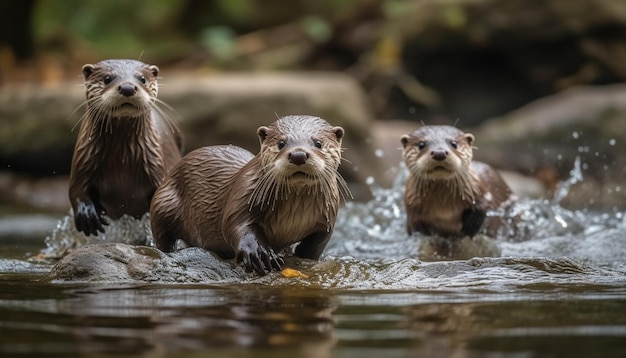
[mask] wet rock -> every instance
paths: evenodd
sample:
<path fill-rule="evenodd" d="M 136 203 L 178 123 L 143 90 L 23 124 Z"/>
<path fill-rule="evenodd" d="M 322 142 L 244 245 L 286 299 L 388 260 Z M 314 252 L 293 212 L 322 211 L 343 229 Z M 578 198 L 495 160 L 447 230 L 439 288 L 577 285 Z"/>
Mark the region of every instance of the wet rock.
<path fill-rule="evenodd" d="M 80 247 L 63 258 L 54 266 L 47 278 L 51 280 L 78 281 L 119 281 L 140 280 L 145 276 L 147 271 L 155 268 L 157 264 L 158 252 L 146 247 L 132 246 L 120 244 L 104 244 L 100 245 L 89 245 Z"/>
<path fill-rule="evenodd" d="M 58 262 L 47 276 L 46 280 L 68 282 L 157 282 L 168 283 L 185 282 L 189 283 L 222 281 L 228 278 L 236 279 L 244 274 L 242 270 L 236 268 L 228 262 L 220 260 L 205 250 L 198 248 L 189 248 L 170 254 L 166 254 L 155 248 L 144 246 L 137 246 L 119 243 L 95 244 L 82 246 L 72 251 Z"/>

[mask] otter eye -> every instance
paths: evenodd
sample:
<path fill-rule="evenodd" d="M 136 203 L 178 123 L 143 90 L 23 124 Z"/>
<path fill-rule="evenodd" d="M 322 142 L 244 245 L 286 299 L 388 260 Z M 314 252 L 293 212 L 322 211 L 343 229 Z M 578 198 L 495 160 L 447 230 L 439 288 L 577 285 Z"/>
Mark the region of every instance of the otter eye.
<path fill-rule="evenodd" d="M 285 147 L 286 143 L 284 140 L 280 140 L 277 145 L 278 149 L 281 149 Z"/>
<path fill-rule="evenodd" d="M 424 141 L 420 141 L 417 146 L 419 150 L 420 149 L 421 150 L 425 148 L 426 147 L 426 143 Z"/>
<path fill-rule="evenodd" d="M 103 82 L 106 86 L 107 85 L 112 82 L 112 76 L 108 75 L 107 75 L 103 77 Z"/>
<path fill-rule="evenodd" d="M 451 146 L 455 149 L 457 149 L 458 145 L 457 141 L 453 140 L 450 143 Z"/>
<path fill-rule="evenodd" d="M 314 140 L 314 143 L 315 147 L 320 148 L 321 150 L 322 146 L 322 142 L 319 140 Z"/>
<path fill-rule="evenodd" d="M 142 75 L 138 77 L 139 81 L 143 84 L 146 84 L 146 77 Z"/>

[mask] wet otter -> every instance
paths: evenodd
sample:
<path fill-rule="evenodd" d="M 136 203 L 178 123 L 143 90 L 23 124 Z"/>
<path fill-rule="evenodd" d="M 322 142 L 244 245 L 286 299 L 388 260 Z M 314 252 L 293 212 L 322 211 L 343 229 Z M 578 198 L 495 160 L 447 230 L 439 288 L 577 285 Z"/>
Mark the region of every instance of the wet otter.
<path fill-rule="evenodd" d="M 96 235 L 104 230 L 103 225 L 109 224 L 105 216 L 116 220 L 125 214 L 138 218 L 148 212 L 152 195 L 169 169 L 181 159 L 182 139 L 179 130 L 157 104 L 162 102 L 156 98 L 158 90 L 157 78 L 159 71 L 158 67 L 133 60 L 106 60 L 95 64 L 85 64 L 82 69 L 86 91 L 86 111 L 82 118 L 72 161 L 69 188 L 69 197 L 74 213 L 76 228 L 87 235 Z"/>
<path fill-rule="evenodd" d="M 261 148 L 256 156 L 244 149 L 234 146 L 211 146 L 198 149 L 186 155 L 169 174 L 153 197 L 150 214 L 152 232 L 157 246 L 164 251 L 172 251 L 178 238 L 190 245 L 202 247 L 218 254 L 223 258 L 235 258 L 237 263 L 242 263 L 247 272 L 255 271 L 261 275 L 273 269 L 280 270 L 284 261 L 276 253 L 296 243 L 295 255 L 305 258 L 318 259 L 329 240 L 333 231 L 341 195 L 349 193 L 343 179 L 337 171 L 341 160 L 341 146 L 344 130 L 340 127 L 331 125 L 321 118 L 309 116 L 286 116 L 267 126 L 258 127 L 257 133 Z"/>
<path fill-rule="evenodd" d="M 407 231 L 409 235 L 416 231 L 429 235 L 450 237 L 473 236 L 482 230 L 491 236 L 495 236 L 500 223 L 496 218 L 485 219 L 487 211 L 498 209 L 511 198 L 512 192 L 498 173 L 488 165 L 477 161 L 472 161 L 474 136 L 451 126 L 424 126 L 401 138 L 404 159 L 409 171 L 405 194 L 405 203 L 407 214 Z"/>

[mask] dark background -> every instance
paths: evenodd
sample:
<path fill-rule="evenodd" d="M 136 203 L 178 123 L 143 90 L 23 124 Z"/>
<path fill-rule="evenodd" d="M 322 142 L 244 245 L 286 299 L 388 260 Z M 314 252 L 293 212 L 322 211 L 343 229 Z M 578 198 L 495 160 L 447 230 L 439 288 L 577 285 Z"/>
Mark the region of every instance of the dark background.
<path fill-rule="evenodd" d="M 333 1 L 228 0 L 210 1 L 175 0 L 104 1 L 0 0 L 0 82 L 7 83 L 18 81 L 55 81 L 75 75 L 82 64 L 105 58 L 125 57 L 146 59 L 163 67 L 205 68 L 209 71 L 247 70 L 343 70 L 359 80 L 371 98 L 375 117 L 439 121 L 461 120 L 467 126 L 507 112 L 533 100 L 580 84 L 605 84 L 623 81 L 626 71 L 626 8 L 620 0 L 514 0 L 452 1 L 355 0 Z"/>

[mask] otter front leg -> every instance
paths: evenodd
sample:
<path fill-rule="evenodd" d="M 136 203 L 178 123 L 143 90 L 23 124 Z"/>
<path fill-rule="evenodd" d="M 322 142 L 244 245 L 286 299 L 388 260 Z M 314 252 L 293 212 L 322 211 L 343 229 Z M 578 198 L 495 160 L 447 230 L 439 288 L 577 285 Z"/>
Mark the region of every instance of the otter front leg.
<path fill-rule="evenodd" d="M 475 206 L 471 208 L 464 211 L 462 217 L 462 233 L 467 236 L 472 237 L 480 231 L 485 220 L 486 216 L 486 211 L 478 207 Z"/>
<path fill-rule="evenodd" d="M 264 234 L 258 225 L 247 225 L 241 234 L 239 242 L 236 249 L 235 257 L 236 263 L 243 263 L 246 272 L 256 271 L 259 275 L 264 275 L 273 269 L 279 271 L 284 263 L 283 259 L 278 256 L 270 246 L 266 244 L 266 239 Z"/>
<path fill-rule="evenodd" d="M 104 233 L 105 231 L 103 225 L 109 225 L 108 221 L 104 218 L 104 210 L 97 200 L 92 199 L 93 195 L 89 195 L 81 199 L 80 198 L 73 201 L 74 207 L 74 219 L 77 230 L 84 232 L 87 236 L 92 235 L 96 235 L 100 232 Z"/>
<path fill-rule="evenodd" d="M 326 246 L 332 234 L 332 231 L 318 231 L 308 236 L 304 239 L 298 245 L 295 250 L 295 255 L 299 257 L 313 259 L 318 260 Z"/>

